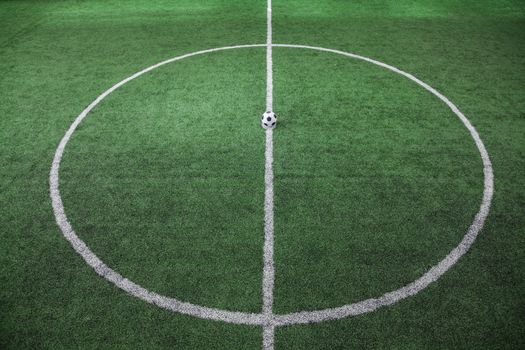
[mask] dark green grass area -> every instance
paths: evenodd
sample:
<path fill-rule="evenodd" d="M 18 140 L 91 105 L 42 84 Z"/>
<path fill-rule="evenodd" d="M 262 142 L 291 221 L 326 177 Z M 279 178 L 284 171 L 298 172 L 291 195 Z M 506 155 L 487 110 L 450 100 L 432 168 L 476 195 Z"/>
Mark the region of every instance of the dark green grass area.
<path fill-rule="evenodd" d="M 276 309 L 279 313 L 338 306 L 382 294 L 411 282 L 446 255 L 461 239 L 477 211 L 483 188 L 481 160 L 472 139 L 454 114 L 438 99 L 409 80 L 377 66 L 328 53 L 280 48 L 275 53 L 276 77 L 275 83 L 276 105 L 283 116 L 275 137 L 276 209 Z"/>
<path fill-rule="evenodd" d="M 438 282 L 419 295 L 375 313 L 355 318 L 316 325 L 280 328 L 277 332 L 277 348 L 296 349 L 420 349 L 424 348 L 449 349 L 523 349 L 524 294 L 523 289 L 525 257 L 523 251 L 525 155 L 525 101 L 523 97 L 525 64 L 524 5 L 518 1 L 451 1 L 385 2 L 373 1 L 349 3 L 274 1 L 274 42 L 314 45 L 345 50 L 378 59 L 409 72 L 438 89 L 458 105 L 478 130 L 490 154 L 494 167 L 496 188 L 491 214 L 485 228 L 469 253 Z M 417 274 L 416 265 L 406 266 L 400 263 L 408 260 L 426 262 L 442 255 L 471 219 L 468 213 L 475 206 L 481 183 L 471 174 L 463 174 L 461 169 L 480 173 L 480 160 L 460 122 L 445 109 L 434 110 L 412 104 L 412 108 L 428 111 L 420 115 L 431 121 L 422 125 L 430 128 L 411 144 L 426 145 L 436 139 L 452 144 L 434 144 L 434 150 L 442 150 L 433 157 L 421 157 L 427 148 L 416 151 L 412 160 L 403 165 L 403 177 L 396 188 L 392 181 L 374 182 L 374 178 L 362 179 L 372 195 L 390 186 L 393 193 L 425 206 L 411 206 L 407 202 L 394 204 L 409 211 L 385 210 L 379 201 L 372 212 L 386 212 L 386 222 L 399 222 L 404 215 L 411 217 L 400 230 L 386 232 L 409 233 L 403 228 L 416 229 L 410 211 L 421 212 L 442 201 L 447 204 L 430 217 L 425 228 L 429 238 L 436 232 L 442 245 L 434 245 L 415 234 L 407 244 L 430 248 L 427 256 L 399 256 L 392 260 L 394 268 L 401 266 L 398 275 L 379 274 L 385 282 L 402 283 L 407 273 Z M 359 252 L 347 250 L 348 254 L 334 258 L 326 253 L 326 248 L 307 235 L 302 250 L 311 253 L 333 269 L 324 268 L 312 259 L 303 261 L 297 276 L 288 271 L 288 277 L 300 282 L 306 290 L 294 290 L 305 298 L 300 301 L 276 288 L 276 296 L 294 305 L 317 306 L 312 296 L 330 296 L 324 303 L 333 305 L 339 288 L 347 288 L 350 296 L 364 296 L 367 288 L 373 287 L 366 296 L 371 296 L 380 289 L 379 278 L 344 281 L 340 271 L 353 271 L 358 276 L 374 269 L 367 260 L 375 262 L 375 270 L 386 262 L 371 257 L 392 257 L 388 248 L 397 243 L 381 240 L 375 227 L 386 223 L 373 220 L 363 231 L 348 230 L 347 241 L 336 244 L 342 249 L 355 247 L 355 234 L 379 244 Z M 386 120 L 379 120 L 380 130 L 365 129 L 365 135 L 379 135 L 394 141 L 391 148 L 372 148 L 370 155 L 397 154 L 397 159 L 411 152 L 411 147 L 393 148 L 403 140 L 393 138 L 401 123 L 390 129 Z M 439 192 L 439 181 L 432 179 L 421 193 L 434 194 L 430 197 L 412 196 L 418 182 L 411 179 L 410 174 L 432 170 L 433 176 L 446 176 L 452 178 L 447 191 Z M 452 161 L 459 151 L 473 154 L 454 168 L 462 175 L 455 177 L 438 163 L 427 163 L 431 158 Z M 356 164 L 346 171 L 347 176 L 356 175 L 366 164 L 349 155 L 339 160 L 339 167 L 327 170 L 334 174 L 346 164 Z M 305 236 L 329 216 L 309 219 L 309 229 L 290 216 L 288 226 L 303 226 Z M 327 154 L 334 137 L 344 132 L 335 128 L 317 139 Z M 290 149 L 308 149 L 305 145 L 284 139 L 286 124 L 275 140 Z M 355 97 L 339 89 L 334 89 L 323 109 L 329 109 L 342 93 L 349 100 Z M 374 163 L 373 172 L 393 176 L 391 164 Z M 368 198 L 355 187 L 350 187 L 345 198 L 358 198 L 366 205 Z M 364 223 L 371 218 L 366 212 L 364 216 L 340 216 L 347 222 Z M 326 284 L 308 279 L 305 270 L 313 274 L 323 271 Z M 292 254 L 299 246 L 300 238 L 290 239 L 283 231 L 282 242 L 290 241 Z M 328 71 L 312 67 L 309 72 L 327 80 Z M 354 266 L 345 266 L 340 258 L 362 257 Z M 318 200 L 322 208 L 309 208 L 305 202 L 302 209 L 333 210 L 329 203 Z M 357 203 L 342 214 L 361 213 L 361 203 Z M 356 140 L 352 125 L 347 125 L 347 141 Z M 367 108 L 352 106 L 347 109 L 363 115 Z M 297 155 L 292 163 L 303 167 L 307 163 Z M 299 263 L 302 256 L 289 254 L 292 265 Z M 451 226 L 446 220 L 448 213 L 455 229 L 442 236 Z M 342 196 L 331 188 L 327 192 L 337 200 Z M 326 167 L 325 159 L 308 165 Z M 402 129 L 405 138 L 418 130 Z M 429 112 L 440 114 L 441 110 L 445 118 L 434 119 Z M 358 129 L 362 122 L 348 112 Z M 346 150 L 355 150 L 356 146 L 346 143 Z M 387 89 L 386 96 L 401 93 Z M 300 76 L 308 82 L 312 79 L 305 73 Z M 416 92 L 418 88 L 413 86 L 404 93 Z M 450 128 L 441 128 L 443 122 L 450 123 Z M 453 145 L 465 145 L 465 149 L 456 149 Z M 296 195 L 282 192 L 283 204 L 285 196 Z M 344 224 L 342 219 L 339 224 L 343 233 Z M 319 234 L 332 234 L 318 229 Z M 368 241 L 360 242 L 366 249 Z M 411 120 L 402 118 L 403 125 Z M 332 77 L 336 84 L 341 78 Z M 305 190 L 299 183 L 295 188 Z M 392 117 L 387 109 L 383 114 Z M 280 304 L 283 311 L 289 306 Z M 293 60 L 294 51 L 287 60 Z"/>
<path fill-rule="evenodd" d="M 77 115 L 103 91 L 139 70 L 172 57 L 202 49 L 266 42 L 266 1 L 0 1 L 0 349 L 261 349 L 261 328 L 207 321 L 165 311 L 128 295 L 95 274 L 72 249 L 54 222 L 48 191 L 48 173 L 57 144 Z M 337 55 L 306 50 L 274 48 L 275 110 L 280 118 L 275 134 L 275 313 L 332 307 L 379 295 L 414 280 L 444 256 L 460 241 L 478 208 L 482 192 L 481 161 L 471 137 L 456 116 L 436 98 L 407 79 L 373 65 Z M 65 150 L 60 183 L 67 214 L 78 233 L 109 266 L 152 291 L 208 306 L 256 312 L 261 308 L 263 216 L 264 135 L 257 120 L 265 105 L 265 48 L 219 52 L 185 59 L 144 75 L 114 92 L 83 122 Z M 524 349 L 525 213 L 525 6 L 522 0 L 406 1 L 273 0 L 274 42 L 312 45 L 349 51 L 383 61 L 417 76 L 447 96 L 463 111 L 480 133 L 494 164 L 495 194 L 487 224 L 469 253 L 441 279 L 416 296 L 370 314 L 318 324 L 277 328 L 275 349 Z"/>
<path fill-rule="evenodd" d="M 103 260 L 125 276 L 153 291 L 210 307 L 257 312 L 261 309 L 262 247 L 263 186 L 264 168 L 264 140 L 257 125 L 265 90 L 264 49 L 242 49 L 189 58 L 160 68 L 136 79 L 114 92 L 93 111 L 74 136 L 64 158 L 62 185 L 64 204 L 76 230 Z"/>
<path fill-rule="evenodd" d="M 142 348 L 228 349 L 237 347 L 258 348 L 261 340 L 260 329 L 200 320 L 168 312 L 129 296 L 96 275 L 73 250 L 60 234 L 52 215 L 48 190 L 48 175 L 52 158 L 58 142 L 77 115 L 104 90 L 139 70 L 173 56 L 217 46 L 264 41 L 265 16 L 263 3 L 221 1 L 164 3 L 138 2 L 125 4 L 116 1 L 80 2 L 10 2 L 0 2 L 0 134 L 0 181 L 1 225 L 0 236 L 0 347 L 9 349 Z M 149 230 L 159 216 L 148 215 L 143 207 L 136 206 L 138 194 L 162 194 L 161 198 L 142 198 L 138 201 L 158 208 L 169 193 L 190 194 L 190 185 L 197 190 L 194 198 L 208 193 L 218 199 L 228 199 L 247 189 L 229 186 L 235 177 L 220 171 L 215 177 L 229 181 L 222 189 L 210 186 L 205 177 L 191 181 L 188 186 L 168 187 L 169 181 L 179 181 L 192 173 L 174 173 L 180 169 L 173 161 L 190 162 L 193 154 L 215 161 L 215 171 L 224 154 L 235 145 L 245 146 L 255 131 L 225 127 L 228 120 L 240 121 L 242 117 L 257 119 L 264 93 L 264 71 L 264 52 L 246 52 L 223 55 L 194 58 L 192 62 L 217 62 L 219 70 L 213 64 L 199 68 L 188 62 L 179 62 L 185 69 L 179 72 L 175 66 L 142 77 L 144 83 L 157 81 L 161 85 L 152 89 L 130 84 L 129 88 L 139 94 L 133 98 L 136 110 L 126 114 L 111 113 L 110 106 L 127 111 L 122 99 L 129 95 L 124 88 L 122 97 L 116 94 L 80 127 L 65 155 L 63 191 L 69 214 L 80 229 L 88 229 L 104 218 L 113 219 L 118 208 L 107 207 L 105 190 L 112 186 L 103 172 L 114 160 L 115 170 L 109 174 L 124 176 L 113 180 L 115 199 L 130 194 L 126 201 L 115 204 L 134 218 L 126 222 L 102 223 L 113 230 L 93 234 L 90 230 L 78 232 L 118 269 L 126 269 L 127 259 L 145 257 L 152 251 L 146 246 L 159 244 L 175 233 L 174 224 L 156 232 Z M 251 309 L 261 302 L 249 292 L 258 293 L 260 268 L 245 277 L 257 283 L 248 290 L 200 283 L 189 296 L 184 289 L 191 287 L 162 276 L 170 282 L 162 284 L 152 266 L 170 264 L 182 254 L 187 255 L 186 266 L 192 264 L 191 255 L 202 247 L 202 238 L 195 237 L 195 245 L 188 248 L 190 237 L 181 236 L 187 250 L 162 261 L 162 249 L 134 266 L 139 282 L 170 295 L 227 307 Z M 259 233 L 248 246 L 260 245 L 255 255 L 232 267 L 232 263 L 247 252 L 237 247 L 225 229 L 213 230 L 222 225 L 234 228 L 233 222 L 218 220 L 209 231 L 209 255 L 197 263 L 203 266 L 216 261 L 216 251 L 223 251 L 226 263 L 206 269 L 204 277 L 199 272 L 199 266 L 193 267 L 193 273 L 201 279 L 220 273 L 223 267 L 246 271 L 261 262 L 262 239 Z M 185 95 L 197 102 L 196 111 L 206 112 L 198 121 L 215 121 L 199 131 L 200 135 L 189 133 L 188 121 L 172 119 L 178 128 L 169 124 L 167 110 L 172 107 L 187 116 L 189 103 L 178 104 L 165 100 L 150 113 L 138 108 L 142 102 L 146 107 L 158 92 L 172 89 L 172 97 L 184 97 L 180 87 L 190 85 L 199 90 L 203 96 Z M 138 255 L 118 257 L 124 251 L 114 246 L 114 255 L 104 253 L 112 247 L 105 245 L 100 236 L 123 233 L 130 223 L 137 224 L 132 232 L 135 244 L 145 243 Z M 262 160 L 263 139 L 250 144 L 250 153 L 241 159 L 226 159 L 225 168 L 234 165 L 236 173 L 250 168 L 249 158 Z M 245 214 L 262 191 L 260 186 L 251 189 L 244 203 L 225 203 L 227 208 L 238 206 L 239 214 Z M 220 207 L 205 202 L 185 208 L 194 215 L 200 207 L 208 223 Z M 245 112 L 257 105 L 257 115 L 242 115 L 223 105 L 218 106 L 218 100 L 233 101 Z M 146 174 L 152 179 L 148 187 L 126 188 L 126 181 Z M 154 168 L 144 166 L 149 160 L 146 150 L 166 160 Z M 144 133 L 156 123 L 164 128 L 153 135 L 165 139 L 154 139 Z M 227 97 L 217 85 L 221 81 L 229 83 L 231 95 Z M 152 280 L 141 280 L 141 266 L 147 267 Z M 136 158 L 123 156 L 125 145 L 137 152 Z M 82 154 L 83 149 L 94 153 L 83 161 L 71 157 Z M 211 164 L 196 161 L 192 174 Z M 68 195 L 68 188 L 73 189 L 77 174 L 77 198 Z M 219 128 L 232 137 L 211 134 L 211 128 Z M 251 233 L 238 227 L 234 233 L 241 233 L 241 242 Z M 120 241 L 122 248 L 138 250 L 130 242 Z M 199 80 L 176 81 L 176 76 L 188 78 L 191 73 Z M 125 141 L 137 130 L 135 137 L 142 144 Z M 166 207 L 167 221 L 177 215 Z M 146 119 L 154 114 L 164 116 L 162 120 Z M 259 221 L 245 225 L 263 229 Z M 70 211 L 81 202 L 86 204 L 76 212 Z M 261 179 L 262 167 L 257 167 L 255 177 Z M 159 236 L 159 240 L 148 240 L 146 234 Z M 137 220 L 147 216 L 149 221 L 139 225 Z M 233 301 L 231 292 L 244 295 Z M 232 79 L 240 76 L 248 80 L 237 82 Z M 242 62 L 254 62 L 253 70 Z M 191 137 L 200 142 L 188 146 Z M 226 239 L 219 242 L 216 230 Z M 237 96 L 241 87 L 245 89 L 241 98 Z M 180 145 L 177 151 L 166 147 Z M 194 221 L 186 224 L 195 227 L 199 224 Z M 106 152 L 112 143 L 117 147 Z M 99 166 L 89 170 L 88 164 Z M 236 223 L 245 219 L 239 215 Z"/>

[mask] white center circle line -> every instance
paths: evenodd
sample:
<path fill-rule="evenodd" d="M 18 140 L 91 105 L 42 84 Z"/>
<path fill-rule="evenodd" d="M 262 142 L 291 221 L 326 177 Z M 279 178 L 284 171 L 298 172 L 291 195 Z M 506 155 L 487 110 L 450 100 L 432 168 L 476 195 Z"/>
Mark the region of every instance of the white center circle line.
<path fill-rule="evenodd" d="M 285 325 L 318 322 L 363 314 L 391 304 L 418 293 L 440 277 L 449 269 L 469 250 L 483 227 L 489 212 L 494 190 L 494 178 L 492 166 L 488 153 L 478 133 L 474 127 L 461 111 L 446 97 L 430 86 L 412 75 L 388 64 L 366 57 L 338 50 L 304 45 L 274 44 L 275 47 L 283 47 L 315 50 L 333 53 L 365 61 L 387 69 L 404 76 L 422 87 L 443 101 L 462 122 L 469 131 L 476 144 L 482 160 L 484 177 L 484 190 L 480 208 L 463 239 L 448 255 L 419 278 L 404 287 L 384 294 L 377 298 L 372 298 L 339 307 L 312 311 L 305 311 L 275 316 L 275 324 L 280 326 Z"/>
<path fill-rule="evenodd" d="M 280 44 L 272 44 L 272 47 L 279 47 L 315 50 L 337 54 L 369 62 L 404 76 L 422 87 L 443 101 L 461 121 L 468 130 L 478 149 L 483 163 L 484 185 L 482 201 L 478 212 L 460 243 L 442 260 L 413 282 L 405 286 L 377 297 L 338 307 L 321 310 L 305 311 L 279 315 L 273 315 L 273 325 L 278 326 L 324 321 L 363 314 L 394 303 L 417 293 L 439 278 L 449 269 L 468 251 L 480 232 L 488 215 L 494 190 L 494 178 L 490 158 L 482 141 L 473 125 L 450 100 L 427 84 L 412 75 L 385 63 L 362 56 L 338 50 L 302 45 Z M 152 292 L 122 276 L 103 262 L 77 235 L 68 220 L 65 211 L 59 189 L 59 174 L 60 164 L 67 144 L 80 123 L 88 116 L 89 112 L 107 96 L 126 83 L 148 72 L 167 64 L 198 55 L 233 49 L 266 47 L 266 44 L 230 46 L 199 51 L 171 58 L 140 71 L 114 85 L 99 96 L 77 116 L 59 143 L 54 156 L 49 176 L 51 201 L 56 221 L 63 235 L 71 244 L 77 253 L 101 276 L 126 292 L 147 302 L 172 311 L 203 318 L 239 324 L 264 326 L 267 322 L 264 313 L 251 313 L 230 311 L 193 304 Z"/>

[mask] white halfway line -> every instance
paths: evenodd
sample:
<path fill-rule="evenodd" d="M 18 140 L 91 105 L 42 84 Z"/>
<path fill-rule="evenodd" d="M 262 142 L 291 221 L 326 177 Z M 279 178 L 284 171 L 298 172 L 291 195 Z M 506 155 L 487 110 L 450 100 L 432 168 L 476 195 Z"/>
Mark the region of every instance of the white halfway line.
<path fill-rule="evenodd" d="M 274 247 L 274 224 L 273 171 L 273 131 L 270 127 L 266 132 L 265 161 L 265 177 L 264 220 L 264 236 L 263 277 L 262 287 L 263 297 L 263 302 L 262 313 L 265 320 L 263 327 L 263 350 L 272 350 L 274 342 L 273 303 L 273 294 L 275 270 L 273 257 Z M 266 111 L 272 111 L 273 107 L 273 73 L 272 50 L 272 1 L 267 0 L 267 32 L 266 55 L 267 70 L 266 93 Z"/>
<path fill-rule="evenodd" d="M 271 0 L 268 0 L 267 15 L 267 41 L 266 48 L 267 74 L 266 97 L 266 111 L 272 111 L 273 107 L 273 72 L 272 49 L 272 5 Z"/>

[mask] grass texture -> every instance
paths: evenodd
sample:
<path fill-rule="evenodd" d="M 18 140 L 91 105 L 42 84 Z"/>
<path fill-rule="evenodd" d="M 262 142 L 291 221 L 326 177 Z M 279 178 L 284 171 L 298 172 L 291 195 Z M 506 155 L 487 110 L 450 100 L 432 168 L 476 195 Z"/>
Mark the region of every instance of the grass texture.
<path fill-rule="evenodd" d="M 7 349 L 261 349 L 261 328 L 208 321 L 165 311 L 128 295 L 95 274 L 72 249 L 55 224 L 48 192 L 48 174 L 57 144 L 76 116 L 103 91 L 143 68 L 178 55 L 221 46 L 264 43 L 266 39 L 266 1 L 109 1 L 0 1 L 0 267 L 0 347 Z M 280 120 L 274 133 L 276 314 L 333 307 L 380 295 L 411 282 L 444 257 L 460 241 L 478 209 L 483 189 L 481 160 L 472 139 L 457 117 L 433 96 L 405 78 L 368 63 L 329 53 L 274 47 L 274 108 Z M 264 134 L 258 122 L 265 105 L 265 51 L 263 47 L 223 51 L 184 59 L 147 73 L 113 92 L 88 115 L 69 142 L 62 160 L 60 186 L 67 215 L 80 237 L 113 269 L 150 290 L 196 304 L 236 311 L 261 312 L 264 179 Z M 273 0 L 273 42 L 311 45 L 348 51 L 383 61 L 415 75 L 451 99 L 475 125 L 494 163 L 495 191 L 492 209 L 482 233 L 468 254 L 438 281 L 414 297 L 356 318 L 276 329 L 276 349 L 518 349 L 524 348 L 525 180 L 525 5 L 517 0 L 488 1 L 399 1 Z"/>

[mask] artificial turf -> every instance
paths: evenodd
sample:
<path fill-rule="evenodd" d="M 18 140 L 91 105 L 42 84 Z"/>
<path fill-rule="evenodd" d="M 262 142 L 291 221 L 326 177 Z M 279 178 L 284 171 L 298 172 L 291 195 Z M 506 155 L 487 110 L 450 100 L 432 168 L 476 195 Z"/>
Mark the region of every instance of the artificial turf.
<path fill-rule="evenodd" d="M 0 347 L 8 349 L 135 348 L 220 349 L 260 349 L 261 327 L 238 326 L 171 313 L 131 297 L 96 275 L 71 248 L 55 224 L 48 192 L 48 173 L 56 146 L 75 117 L 104 90 L 143 68 L 181 54 L 222 46 L 266 42 L 266 2 L 218 1 L 87 1 L 0 1 L 0 223 Z M 481 159 L 467 130 L 444 104 L 409 80 L 371 64 L 332 54 L 302 49 L 274 48 L 274 107 L 280 122 L 274 134 L 276 286 L 274 312 L 282 313 L 338 306 L 376 296 L 414 280 L 448 253 L 461 239 L 478 209 L 483 188 Z M 166 65 L 124 85 L 99 104 L 77 130 L 66 149 L 61 169 L 61 190 L 67 214 L 80 237 L 111 267 L 148 289 L 189 302 L 231 310 L 258 312 L 261 308 L 264 178 L 264 134 L 257 121 L 265 106 L 265 48 L 250 48 L 211 53 Z M 476 126 L 494 164 L 495 193 L 491 212 L 483 231 L 468 254 L 439 280 L 418 295 L 364 316 L 317 324 L 277 328 L 275 349 L 523 349 L 524 314 L 525 134 L 525 5 L 520 1 L 297 1 L 273 0 L 273 42 L 322 46 L 366 55 L 412 73 L 450 98 Z"/>

